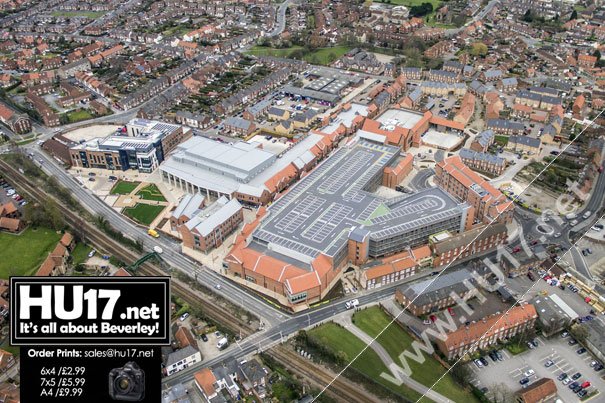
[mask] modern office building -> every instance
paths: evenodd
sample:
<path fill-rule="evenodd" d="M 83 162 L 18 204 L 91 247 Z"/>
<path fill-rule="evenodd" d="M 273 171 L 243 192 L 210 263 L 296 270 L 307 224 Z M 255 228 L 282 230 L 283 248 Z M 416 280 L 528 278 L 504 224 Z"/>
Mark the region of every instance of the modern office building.
<path fill-rule="evenodd" d="M 155 170 L 175 147 L 192 136 L 191 130 L 178 125 L 142 119 L 134 119 L 116 133 L 103 138 L 96 138 L 71 147 L 69 151 L 72 165 L 77 167 L 116 170 L 136 169 L 140 172 L 149 173 Z"/>

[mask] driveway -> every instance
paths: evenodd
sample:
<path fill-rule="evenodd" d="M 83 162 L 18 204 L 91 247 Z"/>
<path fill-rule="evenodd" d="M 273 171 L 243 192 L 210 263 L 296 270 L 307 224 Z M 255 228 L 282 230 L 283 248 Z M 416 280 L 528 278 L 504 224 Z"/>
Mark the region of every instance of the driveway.
<path fill-rule="evenodd" d="M 521 389 L 520 380 L 524 377 L 523 373 L 531 369 L 536 373 L 529 377 L 530 385 L 541 378 L 550 378 L 555 381 L 559 396 L 565 403 L 580 402 L 578 396 L 557 378 L 563 371 L 570 377 L 577 372 L 582 373 L 577 382 L 591 381 L 591 386 L 587 389 L 589 393 L 595 390 L 605 390 L 605 383 L 601 378 L 604 371 L 597 373 L 590 367 L 590 362 L 595 359 L 588 353 L 581 355 L 577 354 L 578 345 L 570 346 L 568 342 L 569 338 L 562 338 L 557 335 L 548 340 L 537 336 L 539 346 L 516 356 L 511 355 L 507 350 L 502 350 L 505 357 L 503 361 L 492 362 L 488 357 L 489 366 L 480 369 L 476 367 L 474 363 L 465 364 L 474 372 L 470 382 L 478 388 L 488 387 L 488 398 L 493 390 L 499 388 L 498 384 L 502 385 L 513 393 Z M 550 359 L 555 364 L 548 368 L 543 365 Z M 601 396 L 593 401 L 600 401 Z"/>

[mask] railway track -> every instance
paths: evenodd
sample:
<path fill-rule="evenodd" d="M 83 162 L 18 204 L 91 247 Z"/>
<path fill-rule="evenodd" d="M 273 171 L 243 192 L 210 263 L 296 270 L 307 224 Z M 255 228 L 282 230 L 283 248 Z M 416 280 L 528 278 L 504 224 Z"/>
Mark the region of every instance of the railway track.
<path fill-rule="evenodd" d="M 80 227 L 88 241 L 100 249 L 109 251 L 117 258 L 125 262 L 134 262 L 141 256 L 136 252 L 132 251 L 110 237 L 91 223 L 83 219 L 76 213 L 72 211 L 59 200 L 39 189 L 37 185 L 33 183 L 19 172 L 4 161 L 0 160 L 0 167 L 4 176 L 14 186 L 19 189 L 19 193 L 28 196 L 31 200 L 35 200 L 39 203 L 43 203 L 50 197 L 56 201 L 67 223 L 73 227 Z M 250 326 L 227 310 L 219 306 L 211 299 L 199 293 L 195 292 L 179 280 L 171 278 L 171 290 L 188 303 L 197 304 L 201 303 L 205 314 L 210 318 L 235 333 L 241 332 L 243 337 L 256 332 Z M 145 263 L 139 269 L 140 274 L 151 276 L 165 276 L 167 273 L 151 263 Z"/>
<path fill-rule="evenodd" d="M 296 353 L 281 346 L 277 346 L 265 352 L 270 355 L 288 368 L 292 372 L 309 380 L 322 389 L 333 381 L 329 388 L 324 391 L 339 401 L 356 402 L 364 403 L 371 402 L 380 403 L 383 401 L 372 394 L 367 392 L 358 385 L 341 376 L 334 379 L 337 375 L 329 370 L 302 357 Z"/>

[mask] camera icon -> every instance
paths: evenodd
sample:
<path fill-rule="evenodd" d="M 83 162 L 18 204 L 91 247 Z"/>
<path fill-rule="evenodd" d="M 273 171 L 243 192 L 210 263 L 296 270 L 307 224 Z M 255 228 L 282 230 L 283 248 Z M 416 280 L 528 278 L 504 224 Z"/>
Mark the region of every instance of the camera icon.
<path fill-rule="evenodd" d="M 130 361 L 120 368 L 113 368 L 109 373 L 109 394 L 112 399 L 118 401 L 140 401 L 144 399 L 145 393 L 145 374 L 135 362 Z"/>

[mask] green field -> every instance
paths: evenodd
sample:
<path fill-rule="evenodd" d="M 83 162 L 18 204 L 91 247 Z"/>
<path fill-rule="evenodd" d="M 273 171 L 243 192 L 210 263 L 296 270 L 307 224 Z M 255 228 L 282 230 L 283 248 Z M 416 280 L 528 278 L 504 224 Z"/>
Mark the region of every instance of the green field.
<path fill-rule="evenodd" d="M 68 112 L 66 114 L 68 121 L 68 123 L 74 123 L 79 122 L 85 120 L 92 119 L 93 117 L 90 112 L 86 111 L 88 110 L 81 109 L 80 110 Z"/>
<path fill-rule="evenodd" d="M 82 263 L 88 258 L 88 254 L 92 249 L 91 247 L 83 243 L 79 242 L 74 249 L 71 254 L 72 260 L 73 265 L 75 266 Z"/>
<path fill-rule="evenodd" d="M 0 278 L 7 279 L 12 275 L 33 275 L 37 271 L 44 260 L 48 255 L 56 246 L 62 235 L 50 229 L 42 228 L 35 229 L 29 228 L 19 235 L 16 235 L 0 232 L 0 249 L 1 253 L 0 266 Z"/>
<path fill-rule="evenodd" d="M 110 192 L 112 194 L 119 194 L 124 195 L 129 194 L 141 183 L 139 182 L 132 182 L 119 180 L 113 187 Z"/>
<path fill-rule="evenodd" d="M 333 323 L 327 323 L 309 331 L 308 335 L 318 342 L 322 344 L 335 353 L 344 357 L 346 362 L 350 362 L 366 346 L 364 342 L 345 329 Z M 380 374 L 388 371 L 386 367 L 375 352 L 371 348 L 367 348 L 350 366 L 389 389 L 404 396 L 408 399 L 414 401 L 418 400 L 422 395 L 404 385 L 397 386 L 382 378 Z"/>
<path fill-rule="evenodd" d="M 81 10 L 83 11 L 53 11 L 50 15 L 57 17 L 69 17 L 82 16 L 94 19 L 98 18 L 104 15 L 106 13 L 103 11 L 87 11 Z"/>
<path fill-rule="evenodd" d="M 377 340 L 387 351 L 395 362 L 400 365 L 399 355 L 406 350 L 413 354 L 414 352 L 411 345 L 414 339 L 404 330 L 398 325 L 394 323 L 390 326 L 391 319 L 380 307 L 376 306 L 358 312 L 353 316 L 354 324 L 372 337 L 376 337 L 383 329 L 386 329 Z M 419 382 L 428 387 L 432 386 L 445 372 L 446 370 L 438 361 L 425 353 L 423 353 L 425 360 L 423 364 L 408 358 L 407 361 L 412 371 L 411 378 Z M 472 402 L 476 401 L 475 397 L 455 382 L 452 377 L 448 374 L 435 385 L 434 390 L 457 402 Z"/>
<path fill-rule="evenodd" d="M 324 65 L 328 65 L 341 57 L 348 52 L 352 48 L 345 46 L 337 46 L 335 47 L 319 48 L 311 52 L 303 53 L 302 55 L 302 59 L 310 63 L 314 63 Z M 304 47 L 297 46 L 281 49 L 267 47 L 255 46 L 245 53 L 252 55 L 259 56 L 268 56 L 286 58 L 290 58 L 300 51 L 304 51 Z"/>
<path fill-rule="evenodd" d="M 131 218 L 140 223 L 148 226 L 161 212 L 166 207 L 164 206 L 150 205 L 137 203 L 134 207 L 129 207 L 124 209 L 123 212 L 125 215 Z"/>
<path fill-rule="evenodd" d="M 158 187 L 154 184 L 149 184 L 137 192 L 136 194 L 140 196 L 144 200 L 149 200 L 156 201 L 165 202 L 166 200 L 161 192 Z"/>

